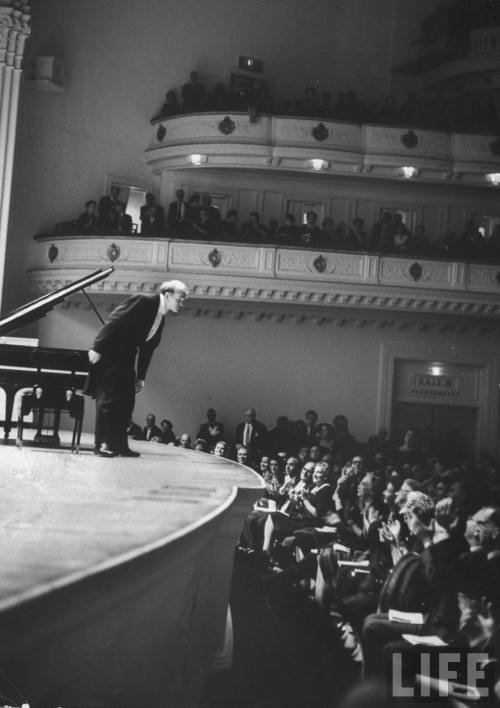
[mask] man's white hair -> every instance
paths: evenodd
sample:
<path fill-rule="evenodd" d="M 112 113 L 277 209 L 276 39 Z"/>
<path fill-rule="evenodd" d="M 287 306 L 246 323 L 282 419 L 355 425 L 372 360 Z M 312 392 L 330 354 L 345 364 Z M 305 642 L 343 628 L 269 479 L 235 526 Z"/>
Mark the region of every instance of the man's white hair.
<path fill-rule="evenodd" d="M 160 292 L 164 294 L 164 293 L 168 292 L 172 293 L 177 292 L 184 292 L 187 296 L 189 293 L 189 289 L 187 285 L 179 280 L 175 279 L 173 280 L 165 281 L 161 284 L 160 288 Z"/>

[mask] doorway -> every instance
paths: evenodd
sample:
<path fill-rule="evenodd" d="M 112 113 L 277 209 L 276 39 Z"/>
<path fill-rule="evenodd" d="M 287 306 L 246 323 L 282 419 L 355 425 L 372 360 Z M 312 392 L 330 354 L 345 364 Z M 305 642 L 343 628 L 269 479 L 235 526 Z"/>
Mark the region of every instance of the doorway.
<path fill-rule="evenodd" d="M 450 462 L 458 460 L 466 454 L 475 455 L 477 442 L 478 408 L 465 406 L 400 402 L 394 401 L 392 411 L 392 439 L 398 445 L 402 444 L 405 430 L 410 428 L 415 430 L 417 438 L 417 445 Z"/>

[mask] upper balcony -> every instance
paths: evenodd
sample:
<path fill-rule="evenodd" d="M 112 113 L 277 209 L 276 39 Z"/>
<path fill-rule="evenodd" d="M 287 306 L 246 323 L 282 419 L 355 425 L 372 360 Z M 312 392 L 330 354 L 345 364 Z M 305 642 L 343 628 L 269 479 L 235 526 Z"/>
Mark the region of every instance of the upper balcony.
<path fill-rule="evenodd" d="M 120 297 L 138 292 L 154 292 L 165 279 L 177 277 L 187 281 L 192 293 L 191 307 L 200 311 L 244 311 L 251 304 L 284 317 L 307 316 L 348 321 L 354 318 L 363 322 L 429 322 L 439 327 L 470 326 L 496 328 L 500 311 L 500 265 L 487 265 L 426 258 L 311 250 L 277 246 L 195 241 L 161 238 L 97 236 L 45 236 L 34 241 L 28 262 L 29 288 L 36 294 L 55 289 L 99 267 L 115 266 L 115 273 L 92 288 L 95 293 Z"/>
<path fill-rule="evenodd" d="M 193 168 L 272 170 L 276 172 L 320 172 L 326 175 L 369 175 L 378 178 L 402 180 L 406 176 L 403 168 L 413 167 L 412 177 L 422 182 L 441 183 L 451 180 L 458 184 L 488 187 L 500 172 L 500 139 L 492 135 L 450 133 L 416 128 L 375 125 L 361 125 L 321 119 L 261 115 L 253 122 L 247 113 L 198 113 L 153 120 L 150 143 L 145 153 L 146 162 L 154 173 Z"/>

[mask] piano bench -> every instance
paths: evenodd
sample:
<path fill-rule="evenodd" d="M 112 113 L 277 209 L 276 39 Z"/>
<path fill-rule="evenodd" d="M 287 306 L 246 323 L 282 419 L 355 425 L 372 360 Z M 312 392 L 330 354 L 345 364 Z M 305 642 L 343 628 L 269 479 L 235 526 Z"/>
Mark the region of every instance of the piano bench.
<path fill-rule="evenodd" d="M 18 420 L 16 445 L 23 447 L 24 418 L 34 411 L 38 411 L 38 418 L 34 440 L 34 444 L 50 447 L 60 447 L 59 428 L 61 411 L 67 411 L 74 422 L 71 446 L 71 452 L 79 452 L 84 412 L 84 397 L 75 393 L 73 389 L 44 389 L 39 386 L 35 386 L 32 391 L 24 393 L 21 398 L 21 406 Z M 42 433 L 45 413 L 54 413 L 55 418 L 52 434 L 46 436 Z"/>

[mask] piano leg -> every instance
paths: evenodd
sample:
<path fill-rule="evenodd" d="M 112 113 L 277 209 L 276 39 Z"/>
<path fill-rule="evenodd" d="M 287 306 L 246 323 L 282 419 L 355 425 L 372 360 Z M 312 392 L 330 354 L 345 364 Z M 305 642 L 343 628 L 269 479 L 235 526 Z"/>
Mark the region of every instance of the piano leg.
<path fill-rule="evenodd" d="M 18 387 L 14 386 L 5 385 L 6 401 L 5 413 L 4 428 L 4 444 L 8 444 L 10 432 L 12 428 L 12 417 L 14 400 Z"/>

